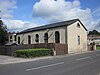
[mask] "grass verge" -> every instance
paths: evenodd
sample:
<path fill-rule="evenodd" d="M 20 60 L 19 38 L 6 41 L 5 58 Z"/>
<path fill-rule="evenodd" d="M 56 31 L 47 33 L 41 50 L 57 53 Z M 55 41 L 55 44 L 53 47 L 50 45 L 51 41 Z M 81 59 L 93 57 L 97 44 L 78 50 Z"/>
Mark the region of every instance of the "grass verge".
<path fill-rule="evenodd" d="M 96 46 L 96 49 L 99 50 L 100 50 L 100 46 Z"/>

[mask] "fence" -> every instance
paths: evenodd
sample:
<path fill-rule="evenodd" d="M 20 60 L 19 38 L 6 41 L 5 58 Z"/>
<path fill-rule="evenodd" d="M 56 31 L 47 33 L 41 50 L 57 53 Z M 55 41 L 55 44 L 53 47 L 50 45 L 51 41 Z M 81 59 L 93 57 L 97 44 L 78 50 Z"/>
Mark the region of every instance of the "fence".
<path fill-rule="evenodd" d="M 41 44 L 34 44 L 26 45 L 22 45 L 8 46 L 0 46 L 0 54 L 3 55 L 13 55 L 16 50 L 26 49 L 37 48 L 45 48 L 45 44 L 43 43 L 39 43 Z M 67 54 L 68 52 L 68 46 L 65 44 L 49 43 L 48 44 L 48 48 L 50 49 L 54 49 L 55 50 L 57 55 Z"/>

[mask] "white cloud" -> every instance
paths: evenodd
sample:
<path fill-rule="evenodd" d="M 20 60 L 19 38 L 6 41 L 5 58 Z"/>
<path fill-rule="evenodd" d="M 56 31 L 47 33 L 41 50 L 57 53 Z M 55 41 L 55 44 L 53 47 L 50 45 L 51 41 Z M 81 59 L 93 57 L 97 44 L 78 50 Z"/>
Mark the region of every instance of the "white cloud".
<path fill-rule="evenodd" d="M 15 0 L 0 0 L 0 9 L 1 13 L 0 11 L 0 17 L 8 19 L 11 18 L 13 18 L 12 14 L 13 10 L 13 9 L 17 8 Z"/>
<path fill-rule="evenodd" d="M 39 17 L 50 22 L 51 23 L 61 21 L 68 20 L 70 19 L 79 18 L 88 29 L 92 29 L 95 22 L 94 21 L 91 9 L 89 8 L 83 9 L 81 8 L 81 4 L 79 0 L 75 0 L 71 2 L 72 1 L 58 0 L 41 0 L 38 2 L 34 4 L 36 5 L 33 5 L 33 17 Z M 95 13 L 98 11 L 100 10 L 95 10 L 97 11 Z"/>
<path fill-rule="evenodd" d="M 1 13 L 0 11 L 0 16 L 2 19 L 5 25 L 7 25 L 7 27 L 8 31 L 12 31 L 11 32 L 15 31 L 16 32 L 17 31 L 21 31 L 26 29 L 29 28 L 37 26 L 37 24 L 34 24 L 30 22 L 26 21 L 18 20 L 14 20 L 13 17 L 12 12 L 13 14 L 14 9 L 18 8 L 17 7 L 16 5 L 16 1 L 14 0 L 0 0 L 0 9 Z"/>
<path fill-rule="evenodd" d="M 99 32 L 100 30 L 100 19 L 98 19 L 96 23 L 95 29 L 96 28 Z"/>
<path fill-rule="evenodd" d="M 100 18 L 100 7 L 99 7 L 92 12 L 90 8 L 83 9 L 81 8 L 81 4 L 79 0 L 75 0 L 71 2 L 72 1 L 58 0 L 40 0 L 40 1 L 35 3 L 33 6 L 33 15 L 34 19 L 33 20 L 35 21 L 31 22 L 19 20 L 12 20 L 13 16 L 12 14 L 17 7 L 16 2 L 16 0 L 0 0 L 0 10 L 3 12 L 0 12 L 0 16 L 1 16 L 4 22 L 7 26 L 10 31 L 21 31 L 25 29 L 37 26 L 40 26 L 37 23 L 37 22 L 41 23 L 43 22 L 47 23 L 47 22 L 51 23 L 61 21 L 77 18 L 78 18 L 82 21 L 84 25 L 86 25 L 88 29 L 95 29 L 95 28 L 99 30 L 100 30 L 100 19 L 96 19 L 96 20 L 93 18 L 99 16 Z M 37 20 L 39 21 L 36 21 Z"/>
<path fill-rule="evenodd" d="M 8 30 L 9 28 L 11 32 L 16 31 L 14 32 L 19 31 L 20 31 L 24 30 L 28 28 L 36 27 L 37 25 L 38 24 L 31 23 L 27 21 L 18 20 L 14 20 L 8 19 L 10 20 L 6 19 L 3 19 L 3 21 L 7 26 Z"/>
<path fill-rule="evenodd" d="M 100 19 L 99 19 L 92 21 L 91 31 L 92 30 L 96 29 L 96 30 L 100 31 Z"/>
<path fill-rule="evenodd" d="M 100 17 L 100 6 L 97 8 L 96 8 L 92 14 L 95 16 L 93 17 Z"/>
<path fill-rule="evenodd" d="M 96 8 L 92 13 L 93 19 L 91 28 L 92 30 L 95 29 L 99 31 L 100 31 L 100 6 Z"/>
<path fill-rule="evenodd" d="M 10 32 L 16 31 L 14 32 L 19 31 L 25 30 L 25 29 L 34 27 L 39 26 L 37 24 L 26 21 L 18 20 L 13 19 L 13 15 L 12 14 L 15 8 L 16 9 L 17 8 L 16 1 L 17 0 L 0 0 L 0 9 L 1 13 L 0 11 L 0 16 L 2 19 L 5 25 L 7 25 L 7 27 L 8 31 L 12 31 Z"/>

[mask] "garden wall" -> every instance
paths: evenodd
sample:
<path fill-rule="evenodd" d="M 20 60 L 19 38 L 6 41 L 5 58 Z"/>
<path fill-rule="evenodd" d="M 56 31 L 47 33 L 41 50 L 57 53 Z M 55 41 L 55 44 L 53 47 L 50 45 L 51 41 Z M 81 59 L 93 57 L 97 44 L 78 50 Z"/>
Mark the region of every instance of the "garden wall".
<path fill-rule="evenodd" d="M 0 46 L 0 55 L 11 55 L 9 56 L 13 55 L 13 53 L 17 50 L 26 49 L 39 48 L 46 48 L 46 45 L 43 43 L 39 43 L 41 44 L 34 44 L 26 45 L 22 45 L 8 46 Z M 56 51 L 56 55 L 61 55 L 69 53 L 68 52 L 68 46 L 65 44 L 49 43 L 48 42 L 47 48 L 52 49 Z"/>

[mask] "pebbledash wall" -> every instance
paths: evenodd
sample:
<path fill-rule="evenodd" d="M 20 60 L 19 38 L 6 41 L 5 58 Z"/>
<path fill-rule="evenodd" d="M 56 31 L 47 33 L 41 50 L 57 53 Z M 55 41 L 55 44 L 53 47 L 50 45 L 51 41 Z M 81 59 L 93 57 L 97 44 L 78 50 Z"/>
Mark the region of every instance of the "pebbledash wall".
<path fill-rule="evenodd" d="M 67 30 L 68 32 L 67 31 L 68 35 L 68 37 L 67 35 L 68 39 L 68 53 L 79 52 L 83 51 L 87 51 L 87 32 L 84 28 L 79 21 L 76 22 L 72 24 L 73 25 L 68 26 Z M 78 36 L 80 36 L 80 44 L 78 44 Z M 78 22 L 80 25 L 80 27 L 77 26 Z"/>
<path fill-rule="evenodd" d="M 20 37 L 20 43 L 23 41 L 23 44 L 28 44 L 28 35 L 30 35 L 31 36 L 31 44 L 37 44 L 37 42 L 35 40 L 36 39 L 36 36 L 35 35 L 38 34 L 39 35 L 39 42 L 38 43 L 45 43 L 45 41 L 44 41 L 44 35 L 47 32 L 47 29 L 44 30 L 34 31 L 33 32 L 29 32 L 29 33 L 23 33 L 23 34 L 19 34 L 17 35 L 17 38 Z M 49 32 L 48 32 L 48 37 L 51 37 L 48 39 L 48 43 L 55 43 L 55 33 L 57 31 L 60 33 L 60 42 L 61 44 L 65 44 L 65 27 L 56 27 L 56 28 L 49 29 Z M 17 40 L 18 41 L 18 39 Z M 23 40 L 24 40 L 24 41 Z M 18 43 L 18 42 L 17 43 Z"/>
<path fill-rule="evenodd" d="M 87 51 L 87 31 L 80 21 L 79 20 L 75 22 L 70 25 L 66 26 L 67 25 L 64 26 L 52 28 L 49 29 L 48 35 L 49 36 L 51 37 L 48 39 L 48 43 L 55 43 L 55 33 L 57 30 L 60 34 L 60 44 L 67 44 L 68 46 L 68 53 L 72 53 L 76 52 Z M 19 37 L 20 37 L 20 42 L 21 44 L 23 40 L 23 44 L 28 44 L 28 35 L 32 36 L 31 37 L 31 44 L 36 44 L 35 39 L 36 38 L 35 35 L 38 34 L 39 36 L 39 43 L 45 43 L 44 40 L 44 35 L 47 31 L 48 29 L 42 29 L 44 30 L 40 30 L 26 33 L 17 34 L 17 38 Z M 18 43 L 18 39 L 17 39 L 17 43 Z"/>

